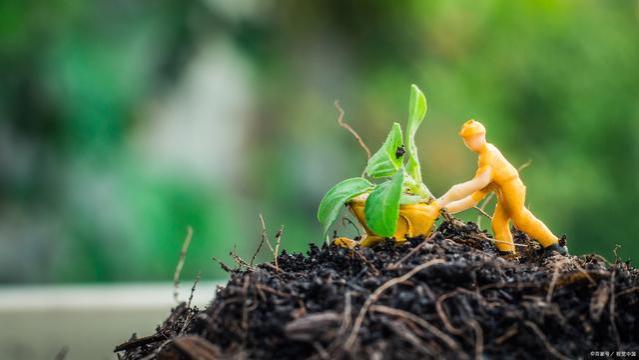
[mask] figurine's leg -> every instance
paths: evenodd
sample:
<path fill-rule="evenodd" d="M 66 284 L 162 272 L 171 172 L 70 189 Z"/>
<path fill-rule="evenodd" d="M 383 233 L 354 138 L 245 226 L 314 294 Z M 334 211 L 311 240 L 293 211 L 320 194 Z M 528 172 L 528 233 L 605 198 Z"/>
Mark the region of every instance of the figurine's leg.
<path fill-rule="evenodd" d="M 515 252 L 515 247 L 513 241 L 512 235 L 509 228 L 509 223 L 510 219 L 508 214 L 505 210 L 503 206 L 498 202 L 496 206 L 495 211 L 492 218 L 492 229 L 494 233 L 495 240 L 498 240 L 495 244 L 500 251 L 507 252 Z"/>
<path fill-rule="evenodd" d="M 513 213 L 513 220 L 516 227 L 540 243 L 544 248 L 558 243 L 558 237 L 553 234 L 546 225 L 534 216 L 527 208 L 523 207 L 517 212 Z"/>
<path fill-rule="evenodd" d="M 546 225 L 534 216 L 525 206 L 526 187 L 519 181 L 513 181 L 503 187 L 502 192 L 506 198 L 511 216 L 514 223 L 517 228 L 539 242 L 544 248 L 558 243 L 558 237 L 551 232 Z"/>

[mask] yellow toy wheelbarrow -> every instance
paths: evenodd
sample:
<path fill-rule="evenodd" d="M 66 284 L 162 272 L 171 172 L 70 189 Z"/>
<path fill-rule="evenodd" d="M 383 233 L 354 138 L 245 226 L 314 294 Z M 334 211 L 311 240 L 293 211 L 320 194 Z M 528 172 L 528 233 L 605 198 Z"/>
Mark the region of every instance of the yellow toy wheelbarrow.
<path fill-rule="evenodd" d="M 396 232 L 391 239 L 399 245 L 402 244 L 409 238 L 420 236 L 428 236 L 432 232 L 434 224 L 440 213 L 441 207 L 434 201 L 429 204 L 425 203 L 410 204 L 400 205 L 399 215 Z M 375 234 L 369 227 L 366 222 L 365 215 L 365 205 L 368 194 L 363 194 L 353 199 L 347 203 L 349 209 L 363 227 L 366 232 L 359 241 L 345 237 L 338 237 L 333 240 L 333 244 L 351 249 L 357 245 L 365 247 L 372 247 L 386 238 Z"/>
<path fill-rule="evenodd" d="M 361 177 L 346 179 L 335 185 L 328 191 L 320 203 L 318 210 L 318 219 L 324 226 L 324 233 L 327 234 L 331 224 L 338 218 L 341 208 L 346 205 L 364 228 L 365 232 L 362 239 L 358 241 L 344 237 L 335 238 L 333 243 L 340 246 L 351 248 L 357 245 L 368 247 L 375 245 L 385 238 L 393 239 L 396 243 L 401 244 L 411 237 L 426 236 L 430 234 L 441 209 L 422 180 L 421 171 L 415 139 L 416 131 L 425 117 L 427 109 L 426 98 L 416 85 L 411 85 L 408 119 L 405 138 L 400 123 L 394 123 L 386 139 L 378 151 L 369 157 L 364 173 L 367 178 Z M 379 183 L 374 183 L 369 180 L 384 181 Z"/>

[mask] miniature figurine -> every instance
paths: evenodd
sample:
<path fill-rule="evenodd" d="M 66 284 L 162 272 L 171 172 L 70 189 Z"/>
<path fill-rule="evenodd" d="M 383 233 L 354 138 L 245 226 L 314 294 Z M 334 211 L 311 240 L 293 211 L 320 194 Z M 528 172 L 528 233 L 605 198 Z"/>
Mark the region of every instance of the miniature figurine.
<path fill-rule="evenodd" d="M 559 244 L 559 239 L 525 207 L 525 188 L 516 169 L 510 164 L 495 146 L 486 142 L 484 125 L 471 119 L 464 124 L 460 133 L 466 146 L 479 155 L 479 167 L 473 180 L 453 186 L 444 196 L 436 200 L 423 182 L 415 139 L 415 133 L 426 115 L 427 107 L 426 98 L 416 85 L 412 85 L 409 103 L 409 114 L 406 137 L 398 123 L 393 124 L 385 142 L 375 154 L 370 156 L 364 173 L 367 177 L 360 177 L 344 180 L 331 188 L 323 198 L 318 209 L 318 219 L 324 226 L 325 236 L 331 225 L 338 217 L 345 204 L 364 228 L 365 232 L 359 241 L 344 237 L 334 238 L 333 243 L 340 246 L 351 248 L 357 245 L 369 247 L 388 237 L 401 245 L 409 237 L 427 236 L 432 232 L 434 224 L 442 209 L 455 213 L 471 208 L 492 191 L 496 192 L 498 200 L 492 223 L 497 249 L 508 254 L 515 254 L 515 247 L 509 225 L 511 219 L 517 228 L 538 241 L 550 255 L 554 250 L 567 255 L 567 249 Z M 371 181 L 383 180 L 378 184 Z"/>
<path fill-rule="evenodd" d="M 469 120 L 463 125 L 459 134 L 463 139 L 464 144 L 472 151 L 479 154 L 478 169 L 473 179 L 463 183 L 455 185 L 438 200 L 439 205 L 451 213 L 456 213 L 473 207 L 491 191 L 495 191 L 498 200 L 492 220 L 492 226 L 497 248 L 501 251 L 507 253 L 514 253 L 515 248 L 509 226 L 510 219 L 517 228 L 539 242 L 549 254 L 554 250 L 562 254 L 567 254 L 567 247 L 559 245 L 559 239 L 539 220 L 525 207 L 526 188 L 523 183 L 516 168 L 511 164 L 507 160 L 497 148 L 486 141 L 486 129 L 481 123 L 474 120 Z"/>

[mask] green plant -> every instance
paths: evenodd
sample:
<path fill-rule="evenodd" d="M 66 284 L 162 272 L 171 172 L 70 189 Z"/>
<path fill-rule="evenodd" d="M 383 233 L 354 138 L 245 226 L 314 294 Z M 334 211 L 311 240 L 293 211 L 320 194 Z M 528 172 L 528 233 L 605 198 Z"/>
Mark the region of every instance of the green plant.
<path fill-rule="evenodd" d="M 414 83 L 411 87 L 406 138 L 405 143 L 400 124 L 394 123 L 385 141 L 381 147 L 368 161 L 365 171 L 366 177 L 358 177 L 345 180 L 332 187 L 323 198 L 319 206 L 317 216 L 324 229 L 325 236 L 331 225 L 338 217 L 343 206 L 355 197 L 369 192 L 365 205 L 365 216 L 368 227 L 380 236 L 391 237 L 396 231 L 400 205 L 427 202 L 432 198 L 432 194 L 422 180 L 421 169 L 414 137 L 418 128 L 425 117 L 427 109 L 426 97 Z M 380 183 L 375 183 L 376 180 L 384 180 Z"/>

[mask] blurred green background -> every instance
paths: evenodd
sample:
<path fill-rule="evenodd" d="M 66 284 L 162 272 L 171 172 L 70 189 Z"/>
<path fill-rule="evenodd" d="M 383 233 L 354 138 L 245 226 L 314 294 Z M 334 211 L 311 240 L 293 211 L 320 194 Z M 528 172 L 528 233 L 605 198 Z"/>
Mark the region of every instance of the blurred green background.
<path fill-rule="evenodd" d="M 487 124 L 489 141 L 498 145 L 514 164 L 533 163 L 523 174 L 530 208 L 558 234 L 567 234 L 572 253 L 598 252 L 611 259 L 613 246 L 620 243 L 622 258 L 639 259 L 638 227 L 639 183 L 639 1 L 408 1 L 404 2 L 212 0 L 192 1 L 10 1 L 0 3 L 0 283 L 96 282 L 170 280 L 188 224 L 196 230 L 183 274 L 192 277 L 200 269 L 206 279 L 224 276 L 211 256 L 226 258 L 235 245 L 240 256 L 251 257 L 259 239 L 258 213 L 263 213 L 271 235 L 284 224 L 283 248 L 300 251 L 323 240 L 314 212 L 324 192 L 337 181 L 360 174 L 366 158 L 351 135 L 337 125 L 333 101 L 339 98 L 349 122 L 372 148 L 378 148 L 393 121 L 406 122 L 409 85 L 416 82 L 427 95 L 430 110 L 418 136 L 425 181 L 438 196 L 452 184 L 469 179 L 474 174 L 476 157 L 463 147 L 456 131 L 471 116 Z M 477 213 L 470 210 L 465 218 L 476 219 Z"/>

